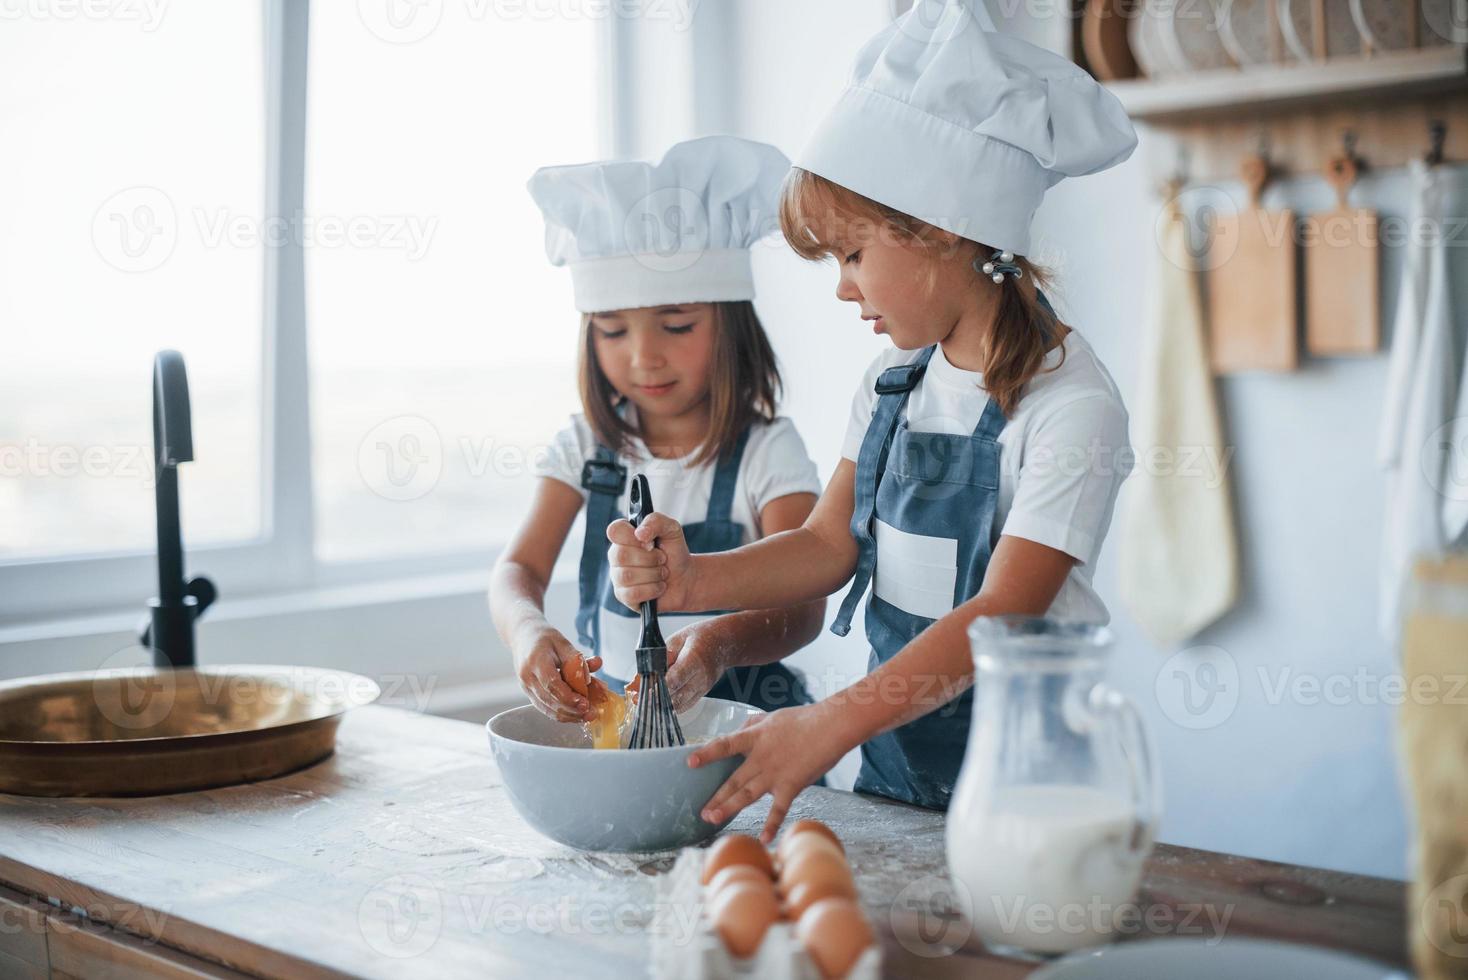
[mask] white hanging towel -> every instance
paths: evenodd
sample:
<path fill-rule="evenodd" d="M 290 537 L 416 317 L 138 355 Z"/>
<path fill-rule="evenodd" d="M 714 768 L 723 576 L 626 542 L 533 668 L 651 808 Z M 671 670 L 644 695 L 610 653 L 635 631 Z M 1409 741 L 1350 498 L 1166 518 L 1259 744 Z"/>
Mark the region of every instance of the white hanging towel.
<path fill-rule="evenodd" d="M 1397 324 L 1417 333 L 1405 391 L 1388 390 L 1388 396 L 1402 398 L 1399 405 L 1388 404 L 1387 412 L 1400 414 L 1400 430 L 1394 445 L 1383 439 L 1383 458 L 1395 460 L 1388 467 L 1380 579 L 1379 624 L 1383 637 L 1394 644 L 1400 633 L 1403 591 L 1416 555 L 1442 551 L 1445 544 L 1442 520 L 1444 457 L 1441 446 L 1456 398 L 1457 369 L 1454 354 L 1448 250 L 1444 232 L 1457 205 L 1456 175 L 1452 169 L 1414 164 L 1411 171 L 1420 196 L 1423 220 L 1412 227 L 1433 229 L 1433 234 L 1415 236 L 1425 240 L 1425 248 L 1409 250 L 1408 261 L 1422 261 L 1426 269 L 1405 268 L 1401 304 L 1421 302 L 1417 324 L 1402 320 L 1411 310 L 1399 313 Z M 1411 285 L 1420 276 L 1426 287 L 1420 297 L 1413 297 Z"/>
<path fill-rule="evenodd" d="M 1412 234 L 1405 248 L 1402 281 L 1394 321 L 1382 420 L 1378 442 L 1378 463 L 1389 469 L 1398 465 L 1405 411 L 1408 400 L 1426 301 L 1429 266 L 1429 243 L 1425 235 Z M 1411 191 L 1407 228 L 1420 229 L 1430 220 L 1428 212 L 1431 183 L 1428 166 L 1421 160 L 1413 159 L 1409 164 Z"/>
<path fill-rule="evenodd" d="M 1441 479 L 1442 503 L 1442 528 L 1444 545 L 1450 549 L 1461 544 L 1465 532 L 1468 528 L 1468 357 L 1464 357 L 1457 389 L 1457 403 L 1448 432 L 1439 444 L 1444 468 Z M 1444 291 L 1443 302 L 1450 306 L 1452 297 L 1450 284 Z M 1444 315 L 1451 325 L 1457 315 L 1448 316 L 1445 306 Z M 1447 226 L 1453 228 L 1462 215 L 1454 215 L 1454 222 Z M 1454 173 L 1454 180 L 1461 179 L 1461 174 Z M 1449 284 L 1452 278 L 1449 274 L 1445 279 Z M 1452 195 L 1455 204 L 1458 195 Z"/>
<path fill-rule="evenodd" d="M 1187 226 L 1175 197 L 1166 205 L 1149 315 L 1141 346 L 1141 367 L 1134 405 L 1132 437 L 1141 462 L 1125 485 L 1119 561 L 1121 594 L 1129 611 L 1160 646 L 1181 644 L 1226 612 L 1238 598 L 1238 558 L 1227 467 L 1212 374 L 1207 359 L 1201 306 L 1193 258 L 1187 246 Z"/>

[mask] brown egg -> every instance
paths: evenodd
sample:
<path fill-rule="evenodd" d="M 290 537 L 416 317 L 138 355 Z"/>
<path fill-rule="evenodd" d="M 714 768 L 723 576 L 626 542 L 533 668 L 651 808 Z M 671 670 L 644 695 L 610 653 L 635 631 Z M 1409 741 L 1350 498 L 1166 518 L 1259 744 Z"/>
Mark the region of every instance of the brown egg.
<path fill-rule="evenodd" d="M 833 830 L 821 821 L 810 819 L 803 819 L 794 822 L 786 832 L 786 838 L 792 838 L 797 835 L 808 832 L 818 834 L 827 839 L 844 853 L 844 846 Z"/>
<path fill-rule="evenodd" d="M 763 871 L 767 877 L 773 878 L 774 872 L 770 854 L 759 840 L 751 836 L 740 834 L 733 834 L 723 837 L 710 847 L 705 862 L 702 881 L 706 886 L 719 871 L 732 865 L 750 865 Z"/>
<path fill-rule="evenodd" d="M 835 883 L 853 887 L 851 870 L 844 857 L 824 847 L 810 847 L 794 853 L 788 863 L 782 865 L 779 879 L 783 891 L 788 895 L 792 894 L 797 886 L 804 884 L 827 886 Z"/>
<path fill-rule="evenodd" d="M 855 901 L 839 898 L 825 898 L 811 905 L 797 923 L 796 932 L 802 946 L 825 978 L 845 977 L 865 950 L 875 942 L 871 927 Z"/>
<path fill-rule="evenodd" d="M 710 918 L 725 947 L 736 957 L 743 958 L 753 955 L 759 947 L 770 925 L 779 918 L 779 905 L 773 889 L 767 885 L 739 881 L 723 889 L 711 905 L 709 911 Z"/>
<path fill-rule="evenodd" d="M 829 878 L 824 880 L 801 882 L 786 892 L 784 907 L 786 918 L 793 920 L 799 919 L 810 906 L 825 898 L 836 897 L 854 900 L 858 897 L 854 885 L 849 879 L 845 881 Z"/>
<path fill-rule="evenodd" d="M 567 685 L 582 696 L 587 696 L 589 691 L 589 678 L 584 659 L 578 654 L 574 654 L 561 664 L 561 674 Z"/>
<path fill-rule="evenodd" d="M 717 872 L 705 887 L 705 899 L 711 904 L 723 889 L 738 883 L 750 883 L 760 885 L 771 890 L 775 889 L 773 881 L 764 871 L 757 867 L 745 864 L 728 865 Z"/>
<path fill-rule="evenodd" d="M 780 867 L 790 863 L 800 854 L 810 849 L 824 849 L 844 859 L 844 853 L 839 845 L 823 834 L 807 831 L 807 832 L 788 834 L 781 839 L 777 847 L 777 859 Z"/>

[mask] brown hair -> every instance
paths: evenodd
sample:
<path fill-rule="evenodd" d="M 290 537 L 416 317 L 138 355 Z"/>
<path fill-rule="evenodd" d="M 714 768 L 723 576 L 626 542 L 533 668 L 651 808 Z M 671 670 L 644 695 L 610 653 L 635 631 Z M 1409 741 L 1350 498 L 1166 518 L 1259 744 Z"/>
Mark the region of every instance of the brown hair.
<path fill-rule="evenodd" d="M 714 349 L 709 382 L 710 424 L 708 435 L 691 464 L 701 465 L 731 451 L 742 432 L 754 422 L 774 419 L 782 382 L 774 352 L 750 301 L 713 302 Z M 625 399 L 610 383 L 596 358 L 591 314 L 582 314 L 578 376 L 579 391 L 585 416 L 597 441 L 618 453 L 629 452 L 631 440 L 641 434 L 617 410 Z"/>
<path fill-rule="evenodd" d="M 780 206 L 780 223 L 786 241 L 800 256 L 816 262 L 834 254 L 843 228 L 895 235 L 898 243 L 918 248 L 951 249 L 941 229 L 861 195 L 809 171 L 794 167 L 783 184 Z M 1034 291 L 1024 289 L 1005 277 L 982 371 L 985 388 L 1007 416 L 1012 415 L 1029 380 L 1040 371 L 1047 353 L 1064 336 L 1059 320 L 1042 304 Z M 1023 257 L 1013 259 L 1037 288 L 1051 286 L 1052 273 Z M 970 262 L 981 255 L 986 261 L 994 248 L 969 239 L 959 238 L 956 245 Z M 934 285 L 940 256 L 934 253 L 928 289 Z M 977 282 L 991 285 L 990 279 L 975 271 Z"/>

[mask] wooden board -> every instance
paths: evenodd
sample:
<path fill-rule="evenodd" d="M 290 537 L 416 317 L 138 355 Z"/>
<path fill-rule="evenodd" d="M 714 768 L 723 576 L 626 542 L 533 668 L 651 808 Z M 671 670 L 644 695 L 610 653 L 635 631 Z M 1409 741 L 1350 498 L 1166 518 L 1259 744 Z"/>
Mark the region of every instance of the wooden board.
<path fill-rule="evenodd" d="M 1219 215 L 1208 254 L 1208 327 L 1211 365 L 1216 374 L 1255 370 L 1292 371 L 1298 365 L 1296 242 L 1295 216 L 1290 210 L 1268 211 L 1259 205 L 1260 194 L 1268 176 L 1268 163 L 1258 157 L 1246 160 L 1241 172 L 1252 205 L 1230 215 Z"/>
<path fill-rule="evenodd" d="M 128 799 L 42 799 L 0 795 L 0 880 L 20 892 L 74 909 L 203 960 L 261 977 L 481 978 L 503 976 L 645 977 L 657 876 L 671 868 L 672 858 L 577 853 L 538 836 L 514 812 L 489 753 L 482 726 L 371 706 L 345 716 L 335 756 L 300 772 L 262 783 L 163 797 Z M 1399 965 L 1405 961 L 1404 884 L 1158 845 L 1143 882 L 1144 921 L 1159 923 L 1151 934 L 1200 928 L 1227 915 L 1226 937 L 1264 935 L 1318 942 Z M 912 886 L 946 881 L 943 814 L 848 792 L 812 787 L 797 797 L 789 818 L 822 818 L 842 836 L 855 871 L 861 901 L 883 944 L 887 976 L 920 978 L 1021 978 L 1037 965 L 992 956 L 943 908 L 914 901 Z M 731 829 L 757 833 L 769 808 L 762 802 L 741 813 Z M 530 917 L 539 909 L 550 917 L 536 925 Z"/>
<path fill-rule="evenodd" d="M 1255 370 L 1293 371 L 1298 363 L 1296 307 L 1296 260 L 1294 248 L 1293 213 L 1250 208 L 1218 219 L 1215 243 L 1216 266 L 1210 259 L 1208 323 L 1211 367 L 1218 374 Z"/>
<path fill-rule="evenodd" d="M 1378 217 L 1376 211 L 1348 207 L 1346 197 L 1357 176 L 1356 161 L 1348 155 L 1332 160 L 1326 177 L 1337 190 L 1338 206 L 1330 211 L 1309 216 L 1305 221 L 1306 345 L 1311 354 L 1326 356 L 1376 353 L 1380 345 L 1379 250 Z"/>
<path fill-rule="evenodd" d="M 1305 250 L 1306 302 L 1306 346 L 1310 353 L 1323 356 L 1373 354 L 1380 348 L 1380 321 L 1378 219 L 1376 211 L 1361 209 L 1336 209 L 1310 218 L 1326 233 L 1318 240 L 1312 241 Z M 1350 229 L 1362 236 L 1343 241 L 1330 242 L 1330 228 Z"/>

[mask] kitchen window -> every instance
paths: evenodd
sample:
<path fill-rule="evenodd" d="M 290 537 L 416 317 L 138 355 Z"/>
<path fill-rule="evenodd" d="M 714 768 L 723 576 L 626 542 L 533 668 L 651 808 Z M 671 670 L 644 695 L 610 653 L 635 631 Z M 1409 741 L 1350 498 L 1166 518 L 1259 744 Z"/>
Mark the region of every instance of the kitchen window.
<path fill-rule="evenodd" d="M 429 25 L 385 19 L 365 25 L 357 4 L 316 3 L 311 13 L 306 208 L 316 219 L 359 228 L 359 243 L 306 249 L 316 549 L 325 561 L 347 561 L 490 547 L 507 537 L 529 503 L 535 460 L 577 407 L 573 368 L 578 324 L 564 273 L 544 261 L 542 218 L 524 188 L 530 173 L 547 162 L 578 162 L 598 157 L 598 21 L 587 17 L 537 16 L 530 5 L 443 5 Z"/>
<path fill-rule="evenodd" d="M 170 346 L 183 352 L 189 370 L 196 460 L 179 468 L 189 573 L 210 573 L 225 598 L 378 578 L 487 567 L 531 495 L 533 460 L 576 408 L 573 370 L 577 321 L 565 280 L 545 263 L 540 220 L 523 186 L 535 166 L 592 159 L 609 151 L 612 100 L 605 47 L 617 28 L 604 17 L 532 15 L 540 8 L 488 4 L 314 3 L 268 0 L 259 5 L 26 5 L 7 14 L 0 36 L 0 82 L 29 97 L 0 104 L 8 154 L 0 196 L 0 322 L 6 341 L 0 396 L 0 621 L 140 605 L 154 590 L 149 374 L 153 352 Z"/>

